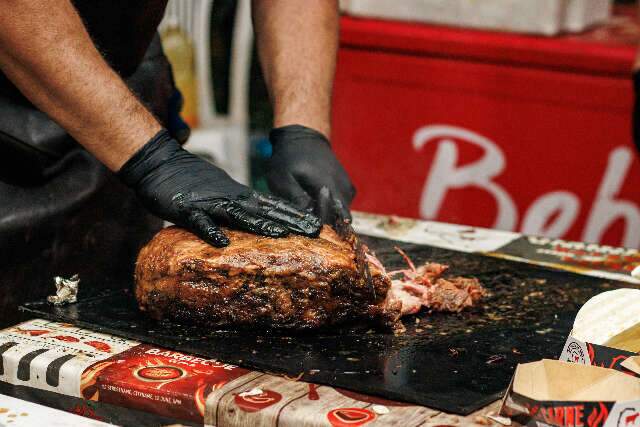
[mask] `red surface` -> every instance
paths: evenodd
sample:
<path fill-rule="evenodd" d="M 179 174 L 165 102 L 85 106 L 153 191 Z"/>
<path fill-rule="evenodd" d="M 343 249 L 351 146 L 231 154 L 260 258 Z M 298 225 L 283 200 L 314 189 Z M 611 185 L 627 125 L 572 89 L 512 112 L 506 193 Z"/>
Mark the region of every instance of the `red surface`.
<path fill-rule="evenodd" d="M 580 34 L 546 37 L 500 32 L 483 31 L 392 21 L 343 17 L 341 23 L 341 47 L 349 48 L 389 51 L 397 53 L 419 56 L 430 56 L 480 61 L 533 67 L 558 68 L 565 71 L 569 70 L 599 73 L 627 74 L 640 36 L 640 30 L 635 22 L 629 16 L 616 16 L 609 25 Z"/>
<path fill-rule="evenodd" d="M 404 23 L 343 18 L 339 61 L 334 99 L 334 147 L 353 178 L 358 191 L 354 209 L 489 227 L 497 226 L 498 206 L 494 197 L 482 188 L 481 174 L 474 174 L 460 184 L 447 187 L 442 202 L 433 216 L 420 211 L 421 195 L 434 165 L 436 152 L 454 148 L 458 157 L 453 162 L 457 168 L 479 161 L 486 152 L 463 136 L 434 138 L 418 148 L 411 142 L 418 130 L 427 126 L 443 125 L 469 131 L 488 139 L 504 156 L 504 167 L 489 181 L 503 189 L 516 206 L 515 212 L 501 223 L 501 228 L 521 230 L 526 216 L 532 221 L 543 216 L 530 211 L 532 204 L 542 196 L 552 197 L 551 191 L 565 199 L 573 199 L 578 203 L 575 219 L 569 213 L 566 227 L 558 223 L 558 213 L 549 206 L 548 219 L 542 224 L 530 224 L 526 231 L 579 240 L 599 240 L 603 243 L 640 247 L 640 163 L 633 149 L 630 134 L 630 116 L 632 100 L 630 74 L 639 30 L 629 19 L 618 18 L 613 25 L 581 35 L 552 38 L 474 31 Z M 585 229 L 606 170 L 610 155 L 615 152 L 619 156 L 618 163 L 610 166 L 610 179 L 618 173 L 619 187 L 611 181 L 612 198 L 629 202 L 625 205 L 603 204 L 613 213 L 610 219 L 600 214 L 591 219 L 591 229 L 599 224 L 605 233 L 587 233 Z M 626 209 L 631 221 L 616 219 L 615 213 Z M 623 171 L 624 160 L 632 162 L 629 170 Z M 440 177 L 440 183 L 452 178 L 450 173 Z"/>
<path fill-rule="evenodd" d="M 144 344 L 140 344 L 126 351 L 113 356 L 108 359 L 94 363 L 82 373 L 80 392 L 86 400 L 95 400 L 120 406 L 155 413 L 160 415 L 202 423 L 204 415 L 207 395 L 228 382 L 247 374 L 247 370 L 218 362 Z"/>

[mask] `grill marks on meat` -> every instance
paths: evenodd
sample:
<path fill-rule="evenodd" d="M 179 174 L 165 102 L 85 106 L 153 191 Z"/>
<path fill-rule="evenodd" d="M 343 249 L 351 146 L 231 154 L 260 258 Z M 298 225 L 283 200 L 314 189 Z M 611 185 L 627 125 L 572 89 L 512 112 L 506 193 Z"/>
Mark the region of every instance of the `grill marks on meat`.
<path fill-rule="evenodd" d="M 233 230 L 225 230 L 231 242 L 225 249 L 212 247 L 187 231 L 176 227 L 169 227 L 159 232 L 140 252 L 135 271 L 136 295 L 140 308 L 156 319 L 167 318 L 210 325 L 262 325 L 281 328 L 310 329 L 342 322 L 352 319 L 373 317 L 385 323 L 394 323 L 399 316 L 400 303 L 385 299 L 392 282 L 377 265 L 371 263 L 370 268 L 377 297 L 373 299 L 372 293 L 358 277 L 353 249 L 326 225 L 317 239 L 296 236 L 274 239 Z"/>
<path fill-rule="evenodd" d="M 400 301 L 402 315 L 415 314 L 424 307 L 434 311 L 449 312 L 459 312 L 468 307 L 472 306 L 484 296 L 486 292 L 477 279 L 460 277 L 448 278 L 442 278 L 441 275 L 448 269 L 446 265 L 428 262 L 416 268 L 411 259 L 400 249 L 395 248 L 405 260 L 409 268 L 386 273 L 392 280 L 392 285 L 389 292 L 388 301 Z M 394 279 L 397 275 L 402 277 Z"/>

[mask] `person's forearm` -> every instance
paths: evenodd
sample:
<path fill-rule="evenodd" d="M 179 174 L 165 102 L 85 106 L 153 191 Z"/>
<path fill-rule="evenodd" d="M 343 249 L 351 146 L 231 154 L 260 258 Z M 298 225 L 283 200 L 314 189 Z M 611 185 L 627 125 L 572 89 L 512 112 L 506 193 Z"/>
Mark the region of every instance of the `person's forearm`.
<path fill-rule="evenodd" d="M 57 122 L 110 169 L 118 170 L 125 161 L 161 129 L 159 123 L 128 89 L 122 80 L 103 59 L 93 44 L 80 18 L 69 0 L 6 0 L 0 9 L 0 68 L 31 102 Z"/>
<path fill-rule="evenodd" d="M 330 120 L 331 96 L 335 69 L 339 20 L 337 0 L 308 0 L 302 1 L 280 0 L 253 0 L 253 18 L 259 55 L 274 111 L 274 128 L 292 124 L 300 124 L 317 130 L 330 137 Z"/>

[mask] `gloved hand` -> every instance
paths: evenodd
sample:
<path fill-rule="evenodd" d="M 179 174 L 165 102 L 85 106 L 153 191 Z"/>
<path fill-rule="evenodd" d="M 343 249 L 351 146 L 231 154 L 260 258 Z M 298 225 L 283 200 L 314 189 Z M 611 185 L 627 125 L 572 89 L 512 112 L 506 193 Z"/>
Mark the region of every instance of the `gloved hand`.
<path fill-rule="evenodd" d="M 342 206 L 344 218 L 350 218 L 349 207 L 355 195 L 355 189 L 347 173 L 336 157 L 332 150 L 329 142 L 324 135 L 312 129 L 299 125 L 289 125 L 272 130 L 269 136 L 273 149 L 267 174 L 267 182 L 271 191 L 275 194 L 293 202 L 297 207 L 307 210 L 314 209 L 316 214 L 326 223 L 333 223 L 333 206 Z"/>
<path fill-rule="evenodd" d="M 633 110 L 632 123 L 633 139 L 636 146 L 640 153 L 640 70 L 636 70 L 633 74 L 634 101 L 634 106 Z"/>
<path fill-rule="evenodd" d="M 158 216 L 188 229 L 213 246 L 221 247 L 229 244 L 229 240 L 218 226 L 222 224 L 265 236 L 282 237 L 292 233 L 316 237 L 319 233 L 322 223 L 314 215 L 297 209 L 286 202 L 272 196 L 260 194 L 235 181 L 224 171 L 183 149 L 177 141 L 171 138 L 167 131 L 163 129 L 125 163 L 118 173 L 121 180 L 135 191 L 145 207 Z"/>

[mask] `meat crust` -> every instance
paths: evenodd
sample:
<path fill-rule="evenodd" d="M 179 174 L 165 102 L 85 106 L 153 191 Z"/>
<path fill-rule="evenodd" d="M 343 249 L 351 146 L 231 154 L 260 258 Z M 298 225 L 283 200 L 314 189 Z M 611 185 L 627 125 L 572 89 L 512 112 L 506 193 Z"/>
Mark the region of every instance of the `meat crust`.
<path fill-rule="evenodd" d="M 354 252 L 348 243 L 344 241 L 329 226 L 324 226 L 319 237 L 315 239 L 298 236 L 274 239 L 225 228 L 231 244 L 224 248 L 212 247 L 188 231 L 177 227 L 162 229 L 139 253 L 135 273 L 135 293 L 140 309 L 156 319 L 168 318 L 180 321 L 219 326 L 259 325 L 266 327 L 304 329 L 312 329 L 356 319 L 373 319 L 387 323 L 395 323 L 399 315 L 399 304 L 384 304 L 391 281 L 376 265 L 369 263 L 376 295 L 358 278 Z"/>

